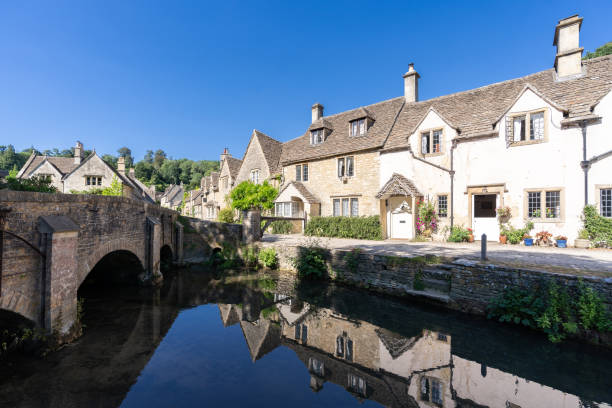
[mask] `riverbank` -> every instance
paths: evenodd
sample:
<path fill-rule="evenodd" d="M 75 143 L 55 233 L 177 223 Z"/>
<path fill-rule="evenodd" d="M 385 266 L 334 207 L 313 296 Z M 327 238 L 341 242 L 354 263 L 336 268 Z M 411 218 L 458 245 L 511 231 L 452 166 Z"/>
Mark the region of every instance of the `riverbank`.
<path fill-rule="evenodd" d="M 328 277 L 334 281 L 398 297 L 410 297 L 437 304 L 447 308 L 483 316 L 492 300 L 500 297 L 510 288 L 531 292 L 536 288 L 547 288 L 554 284 L 566 291 L 571 298 L 578 299 L 580 285 L 590 288 L 600 296 L 605 309 L 612 310 L 612 275 L 607 269 L 591 273 L 586 269 L 573 274 L 573 268 L 558 268 L 561 255 L 557 255 L 557 268 L 551 269 L 541 262 L 529 265 L 517 255 L 512 261 L 502 262 L 491 260 L 482 262 L 463 248 L 459 247 L 444 251 L 436 251 L 437 245 L 411 245 L 413 251 L 398 251 L 398 244 L 376 245 L 361 242 L 353 246 L 344 240 L 316 239 L 293 236 L 267 236 L 261 243 L 261 247 L 270 247 L 275 249 L 279 257 L 280 268 L 295 272 L 293 262 L 305 248 L 314 245 L 325 249 Z M 612 332 L 600 333 L 591 330 L 579 332 L 573 335 L 591 343 L 612 347 Z M 607 265 L 607 259 L 582 259 L 594 264 Z"/>

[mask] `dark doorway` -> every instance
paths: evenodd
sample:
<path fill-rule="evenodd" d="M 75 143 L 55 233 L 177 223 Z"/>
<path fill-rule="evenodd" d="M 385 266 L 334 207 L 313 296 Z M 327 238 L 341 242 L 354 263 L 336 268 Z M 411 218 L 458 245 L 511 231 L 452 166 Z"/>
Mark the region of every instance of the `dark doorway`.
<path fill-rule="evenodd" d="M 484 195 L 474 195 L 474 217 L 481 218 L 496 218 L 496 194 L 488 194 Z"/>
<path fill-rule="evenodd" d="M 161 271 L 164 275 L 170 271 L 172 266 L 173 260 L 173 254 L 171 248 L 167 245 L 166 245 L 161 248 L 160 253 L 160 267 Z"/>

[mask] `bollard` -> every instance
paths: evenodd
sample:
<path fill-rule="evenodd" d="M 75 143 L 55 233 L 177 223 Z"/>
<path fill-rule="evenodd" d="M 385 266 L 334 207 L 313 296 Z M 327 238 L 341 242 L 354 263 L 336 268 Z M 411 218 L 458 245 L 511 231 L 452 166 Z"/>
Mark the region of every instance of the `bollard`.
<path fill-rule="evenodd" d="M 487 260 L 486 254 L 487 250 L 487 238 L 486 234 L 483 233 L 481 237 L 481 260 L 483 261 Z"/>

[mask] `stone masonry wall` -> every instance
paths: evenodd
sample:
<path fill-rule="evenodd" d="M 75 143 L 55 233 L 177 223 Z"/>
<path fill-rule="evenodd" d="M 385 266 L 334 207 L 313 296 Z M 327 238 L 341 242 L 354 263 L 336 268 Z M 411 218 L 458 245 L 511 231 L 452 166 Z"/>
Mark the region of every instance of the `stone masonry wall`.
<path fill-rule="evenodd" d="M 145 262 L 145 228 L 147 216 L 160 219 L 162 226 L 161 245 L 169 245 L 174 253 L 176 212 L 155 205 L 122 197 L 21 192 L 2 190 L 0 194 L 0 207 L 11 209 L 6 218 L 5 229 L 19 235 L 35 246 L 40 247 L 41 235 L 38 228 L 40 216 L 55 215 L 66 216 L 79 226 L 77 250 L 78 271 L 74 281 L 76 289 L 100 259 L 110 252 L 117 250 L 127 250 L 135 254 L 144 266 Z M 0 302 L 0 308 L 11 310 L 37 322 L 40 310 L 40 281 L 43 265 L 39 254 L 22 242 L 5 234 L 2 267 Z"/>

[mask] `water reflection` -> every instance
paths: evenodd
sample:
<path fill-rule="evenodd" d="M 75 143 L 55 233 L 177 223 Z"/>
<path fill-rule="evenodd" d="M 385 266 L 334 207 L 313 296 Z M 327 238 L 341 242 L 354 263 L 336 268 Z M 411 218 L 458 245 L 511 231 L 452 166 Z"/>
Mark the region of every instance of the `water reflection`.
<path fill-rule="evenodd" d="M 609 376 L 611 353 L 580 345 L 551 346 L 544 337 L 456 314 L 379 297 L 344 288 L 312 284 L 296 288 L 291 276 L 239 275 L 218 279 L 202 273 L 183 272 L 167 279 L 163 288 L 155 290 L 125 289 L 89 293 L 86 308 L 87 334 L 78 342 L 42 360 L 23 357 L 0 365 L 0 406 L 15 407 L 216 406 L 326 406 L 381 405 L 391 407 L 551 407 L 574 408 L 608 407 L 612 397 Z"/>

